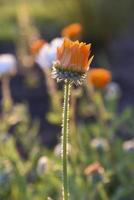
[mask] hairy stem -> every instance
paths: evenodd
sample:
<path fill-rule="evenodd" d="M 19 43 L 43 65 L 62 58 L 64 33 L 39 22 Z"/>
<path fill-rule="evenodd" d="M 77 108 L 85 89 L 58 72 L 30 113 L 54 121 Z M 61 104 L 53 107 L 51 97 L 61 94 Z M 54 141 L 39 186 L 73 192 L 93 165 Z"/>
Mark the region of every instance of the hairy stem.
<path fill-rule="evenodd" d="M 68 180 L 67 165 L 68 161 L 67 154 L 68 136 L 68 129 L 69 113 L 69 102 L 70 88 L 70 84 L 67 80 L 65 83 L 64 90 L 64 98 L 63 113 L 62 130 L 62 153 L 63 175 L 63 200 L 68 200 L 69 196 L 68 185 Z"/>

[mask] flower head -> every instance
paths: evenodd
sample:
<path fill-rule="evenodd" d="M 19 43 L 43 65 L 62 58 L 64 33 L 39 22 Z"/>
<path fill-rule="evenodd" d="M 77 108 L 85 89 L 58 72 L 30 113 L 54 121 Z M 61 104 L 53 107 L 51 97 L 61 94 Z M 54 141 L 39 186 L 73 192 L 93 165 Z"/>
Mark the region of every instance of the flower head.
<path fill-rule="evenodd" d="M 46 42 L 44 41 L 46 40 L 40 39 L 39 39 L 35 41 L 31 44 L 31 53 L 33 54 L 37 54 L 39 51 L 43 46 Z"/>
<path fill-rule="evenodd" d="M 128 153 L 134 152 L 134 139 L 126 141 L 123 143 L 123 150 L 126 152 L 130 152 Z"/>
<path fill-rule="evenodd" d="M 84 171 L 84 174 L 87 176 L 91 175 L 95 173 L 100 173 L 100 174 L 104 173 L 104 168 L 99 164 L 101 163 L 96 162 L 86 167 Z"/>
<path fill-rule="evenodd" d="M 61 46 L 61 45 L 63 42 L 63 38 L 56 38 L 54 39 L 49 43 L 44 44 L 40 50 L 39 51 L 37 56 L 36 57 L 36 63 L 40 65 L 39 66 L 43 69 L 46 67 L 51 67 L 53 63 L 54 60 L 55 62 L 56 58 L 57 47 Z"/>
<path fill-rule="evenodd" d="M 90 71 L 88 75 L 88 81 L 97 88 L 104 88 L 111 80 L 111 72 L 108 70 L 101 68 L 97 68 L 90 70 Z"/>
<path fill-rule="evenodd" d="M 63 37 L 66 37 L 72 39 L 78 38 L 77 39 L 81 36 L 82 31 L 82 27 L 80 23 L 75 23 L 71 24 L 67 26 L 63 29 L 61 34 L 62 34 Z"/>
<path fill-rule="evenodd" d="M 41 156 L 43 157 L 40 157 L 38 161 L 36 170 L 38 175 L 39 176 L 43 176 L 46 171 L 48 167 L 48 158 L 45 156 Z"/>
<path fill-rule="evenodd" d="M 59 145 L 58 143 L 54 149 L 54 152 L 56 156 L 61 156 L 62 154 L 62 146 L 60 142 Z M 71 151 L 72 147 L 68 142 L 67 147 L 67 153 L 70 154 L 71 154 Z"/>
<path fill-rule="evenodd" d="M 89 165 L 85 168 L 84 173 L 88 179 L 88 180 L 93 181 L 91 182 L 95 185 L 99 183 L 99 182 L 108 183 L 109 181 L 109 179 L 105 172 L 106 172 L 104 168 L 99 162 L 95 162 L 95 163 Z"/>
<path fill-rule="evenodd" d="M 12 75 L 13 74 L 16 72 L 16 68 L 17 62 L 15 56 L 11 54 L 1 54 L 0 57 L 0 76 L 8 74 Z"/>
<path fill-rule="evenodd" d="M 120 98 L 121 94 L 121 89 L 118 83 L 114 82 L 112 82 L 108 84 L 105 89 L 105 98 L 108 100 L 116 99 Z"/>
<path fill-rule="evenodd" d="M 63 42 L 64 38 L 60 37 L 56 37 L 58 38 L 54 38 L 50 43 L 51 47 L 56 49 L 55 54 L 57 53 L 57 48 L 61 46 Z"/>
<path fill-rule="evenodd" d="M 108 151 L 109 150 L 109 146 L 108 141 L 104 138 L 93 138 L 95 139 L 91 140 L 91 144 L 90 142 L 91 147 L 96 149 L 100 151 L 102 150 L 103 151 Z"/>
<path fill-rule="evenodd" d="M 80 82 L 84 79 L 87 72 L 89 68 L 89 66 L 93 58 L 93 55 L 89 60 L 90 52 L 91 54 L 90 48 L 91 50 L 91 44 L 86 45 L 88 44 L 82 42 L 76 41 L 74 42 L 68 39 L 65 39 L 61 47 L 57 48 L 57 61 L 54 63 L 53 68 L 53 77 L 60 81 L 60 80 L 64 80 L 67 79 L 71 81 L 69 82 L 73 82 L 77 84 L 82 83 Z"/>

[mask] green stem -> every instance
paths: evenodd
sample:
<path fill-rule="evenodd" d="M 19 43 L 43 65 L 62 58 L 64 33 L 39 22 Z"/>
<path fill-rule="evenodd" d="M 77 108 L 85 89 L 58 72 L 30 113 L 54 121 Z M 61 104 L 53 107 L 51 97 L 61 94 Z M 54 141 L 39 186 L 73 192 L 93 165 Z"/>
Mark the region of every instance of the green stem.
<path fill-rule="evenodd" d="M 2 98 L 3 108 L 3 112 L 7 112 L 11 110 L 12 106 L 12 101 L 10 89 L 10 79 L 8 75 L 6 75 L 2 77 L 2 92 L 3 98 L 2 96 L 3 100 Z"/>
<path fill-rule="evenodd" d="M 101 183 L 99 184 L 98 185 L 98 189 L 101 199 L 102 200 L 109 200 L 108 196 L 106 192 L 103 184 Z"/>
<path fill-rule="evenodd" d="M 68 128 L 69 112 L 69 101 L 70 89 L 70 85 L 69 81 L 66 80 L 64 88 L 64 100 L 63 113 L 62 130 L 62 154 L 63 170 L 63 200 L 68 200 L 69 196 L 68 186 L 68 182 L 67 165 L 68 160 L 67 156 L 67 152 L 68 138 Z"/>

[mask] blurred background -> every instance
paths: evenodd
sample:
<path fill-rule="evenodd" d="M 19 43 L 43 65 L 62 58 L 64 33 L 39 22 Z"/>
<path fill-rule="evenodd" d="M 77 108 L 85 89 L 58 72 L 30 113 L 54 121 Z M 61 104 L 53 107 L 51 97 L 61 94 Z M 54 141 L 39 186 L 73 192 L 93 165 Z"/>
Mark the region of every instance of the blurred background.
<path fill-rule="evenodd" d="M 83 29 L 82 40 L 87 42 L 91 42 L 93 47 L 93 53 L 96 54 L 93 65 L 105 66 L 110 67 L 113 73 L 113 79 L 120 83 L 123 91 L 123 95 L 120 107 L 124 106 L 127 104 L 133 104 L 134 97 L 133 92 L 133 88 L 134 84 L 133 79 L 133 54 L 134 50 L 133 45 L 134 40 L 133 35 L 134 30 L 133 29 L 134 20 L 133 11 L 134 4 L 133 0 L 127 0 L 129 1 L 121 0 L 118 1 L 114 0 L 110 2 L 105 0 L 97 1 L 98 0 L 91 1 L 85 0 L 81 1 L 81 0 L 76 1 L 72 0 L 64 1 L 52 0 L 51 2 L 47 0 L 40 0 L 38 1 L 27 1 L 27 11 L 30 18 L 30 23 L 34 28 L 38 30 L 42 38 L 48 41 L 52 40 L 55 37 L 59 37 L 62 29 L 67 25 L 73 23 L 77 22 L 81 23 Z M 4 1 L 0 0 L 0 7 L 1 10 L 0 15 L 0 53 L 16 53 L 17 44 L 20 37 L 20 27 L 18 23 L 18 15 L 20 7 L 20 3 L 24 3 L 25 1 L 14 0 L 12 2 L 8 0 Z M 22 10 L 22 18 L 26 18 L 25 14 Z M 32 30 L 30 34 L 34 34 Z M 26 19 L 22 19 L 23 22 Z"/>
<path fill-rule="evenodd" d="M 70 139 L 71 147 L 70 164 L 69 173 L 70 177 L 71 199 L 86 200 L 133 200 L 133 180 L 130 180 L 133 174 L 133 159 L 132 155 L 134 148 L 134 125 L 133 121 L 134 87 L 134 11 L 134 0 L 114 0 L 110 1 L 104 0 L 37 0 L 30 0 L 26 1 L 22 0 L 0 0 L 0 119 L 1 123 L 0 128 L 0 189 L 6 183 L 6 188 L 0 192 L 0 200 L 19 200 L 23 199 L 30 200 L 41 200 L 46 199 L 50 196 L 53 199 L 60 199 L 60 189 L 61 183 L 60 176 L 60 153 L 61 149 L 60 145 L 61 119 L 63 96 L 63 87 L 62 83 L 56 83 L 51 77 L 51 67 L 56 55 L 56 48 L 63 42 L 63 37 L 67 37 L 73 40 L 78 40 L 92 44 L 92 52 L 94 58 L 90 68 L 105 68 L 112 74 L 112 81 L 102 89 L 94 88 L 94 91 L 85 84 L 80 88 L 74 86 L 72 90 L 71 108 L 71 134 Z M 74 27 L 70 27 L 73 23 Z"/>

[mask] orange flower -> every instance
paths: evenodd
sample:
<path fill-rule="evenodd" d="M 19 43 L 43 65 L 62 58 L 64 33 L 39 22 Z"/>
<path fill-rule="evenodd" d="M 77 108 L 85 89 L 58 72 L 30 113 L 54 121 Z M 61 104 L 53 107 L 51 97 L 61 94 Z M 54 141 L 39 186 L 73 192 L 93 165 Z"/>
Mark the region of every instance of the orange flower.
<path fill-rule="evenodd" d="M 86 72 L 88 71 L 90 64 L 93 58 L 93 55 L 89 60 L 89 58 L 91 51 L 91 44 L 86 45 L 88 44 L 82 42 L 76 41 L 74 42 L 68 39 L 65 39 L 61 47 L 57 48 L 57 61 L 54 62 L 52 73 L 53 77 L 57 79 L 57 81 L 68 80 L 72 83 L 74 83 L 77 85 L 81 84 L 84 80 L 86 76 Z"/>
<path fill-rule="evenodd" d="M 88 44 L 81 42 L 81 43 L 78 41 L 72 42 L 71 40 L 67 39 L 65 39 L 62 45 L 62 46 L 57 49 L 57 57 L 59 64 L 56 66 L 64 70 L 76 72 L 81 73 L 86 73 L 89 68 L 89 66 L 93 58 L 93 55 L 88 61 L 89 56 L 91 52 L 90 50 L 91 46 L 91 44 L 86 45 Z"/>
<path fill-rule="evenodd" d="M 34 41 L 31 46 L 31 53 L 33 54 L 37 54 L 38 52 L 45 43 L 46 43 L 45 40 L 41 39 L 37 39 L 39 40 Z"/>
<path fill-rule="evenodd" d="M 61 34 L 63 37 L 67 37 L 71 39 L 76 38 L 78 39 L 81 35 L 82 31 L 82 27 L 80 23 L 75 23 L 71 24 L 67 26 L 63 29 Z"/>
<path fill-rule="evenodd" d="M 84 174 L 87 176 L 91 175 L 95 173 L 100 173 L 100 174 L 104 173 L 104 168 L 99 164 L 101 163 L 96 162 L 86 167 L 84 171 Z"/>
<path fill-rule="evenodd" d="M 106 86 L 111 80 L 111 76 L 112 76 L 110 71 L 102 68 L 97 68 L 90 70 L 90 71 L 88 75 L 88 78 L 87 78 L 89 82 L 93 84 L 96 88 L 102 88 Z"/>

